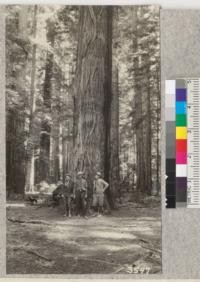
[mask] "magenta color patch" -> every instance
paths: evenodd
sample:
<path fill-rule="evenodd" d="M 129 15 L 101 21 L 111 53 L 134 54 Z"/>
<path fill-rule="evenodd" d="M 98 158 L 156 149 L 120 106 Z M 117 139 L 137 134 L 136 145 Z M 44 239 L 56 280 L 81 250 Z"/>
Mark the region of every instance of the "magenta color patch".
<path fill-rule="evenodd" d="M 187 164 L 187 153 L 185 152 L 176 152 L 176 164 Z"/>

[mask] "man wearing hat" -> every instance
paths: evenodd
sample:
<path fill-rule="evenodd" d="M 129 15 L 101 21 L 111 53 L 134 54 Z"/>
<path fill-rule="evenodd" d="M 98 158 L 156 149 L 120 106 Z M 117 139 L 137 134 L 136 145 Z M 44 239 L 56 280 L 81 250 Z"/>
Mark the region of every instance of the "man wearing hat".
<path fill-rule="evenodd" d="M 75 185 L 75 191 L 76 195 L 75 196 L 76 202 L 76 206 L 77 214 L 78 216 L 82 216 L 87 219 L 86 212 L 86 208 L 87 190 L 87 182 L 84 177 L 84 173 L 81 171 L 80 170 L 77 174 L 77 179 Z"/>
<path fill-rule="evenodd" d="M 104 197 L 104 191 L 108 188 L 109 184 L 105 181 L 102 179 L 101 174 L 100 172 L 97 172 L 95 176 L 94 182 L 93 185 L 93 207 L 97 207 L 98 209 L 98 217 L 102 216 L 101 215 L 100 213 L 104 214 L 103 213 Z"/>
<path fill-rule="evenodd" d="M 65 182 L 63 186 L 63 190 L 62 192 L 64 203 L 65 212 L 64 216 L 66 216 L 71 217 L 71 208 L 72 198 L 76 197 L 75 196 L 74 189 L 74 184 L 71 178 L 71 176 L 70 174 L 66 174 L 65 178 Z"/>

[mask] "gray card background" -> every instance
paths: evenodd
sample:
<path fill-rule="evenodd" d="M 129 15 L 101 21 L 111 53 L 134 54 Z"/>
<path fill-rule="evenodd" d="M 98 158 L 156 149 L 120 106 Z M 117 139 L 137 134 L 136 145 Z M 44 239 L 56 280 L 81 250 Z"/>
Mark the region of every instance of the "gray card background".
<path fill-rule="evenodd" d="M 1 13 L 0 16 L 0 277 L 5 273 L 6 259 L 5 255 L 6 237 L 5 231 L 6 229 L 5 216 L 6 212 L 5 207 L 5 197 L 6 191 L 5 178 L 6 174 L 5 169 L 6 165 L 5 164 L 5 95 L 4 91 L 5 87 L 5 34 L 4 29 L 5 31 L 5 24 L 4 17 Z"/>
<path fill-rule="evenodd" d="M 146 279 L 165 278 L 200 278 L 200 209 L 188 209 L 184 208 L 172 209 L 165 209 L 165 177 L 164 173 L 165 169 L 165 140 L 164 99 L 164 83 L 165 79 L 171 79 L 179 77 L 200 77 L 200 11 L 190 10 L 161 10 L 161 57 L 162 79 L 161 83 L 162 97 L 162 143 L 161 147 L 162 153 L 162 243 L 162 274 L 158 275 L 70 275 L 63 275 L 59 277 L 73 278 L 127 278 L 131 279 L 136 278 Z M 0 16 L 0 114 L 1 132 L 0 136 L 1 140 L 0 153 L 0 181 L 1 185 L 0 190 L 0 276 L 5 276 L 6 271 L 5 266 L 5 96 L 4 91 L 5 77 L 4 62 L 5 64 L 4 53 L 4 19 Z M 57 275 L 42 275 L 38 276 L 34 275 L 31 277 L 58 277 Z M 20 277 L 19 274 L 14 277 Z"/>
<path fill-rule="evenodd" d="M 183 77 L 200 77 L 200 10 L 161 10 L 161 85 L 162 97 L 164 98 L 165 88 L 164 90 L 165 79 L 171 79 Z M 200 209 L 189 209 L 185 208 L 165 209 L 163 204 L 162 217 L 162 247 L 163 257 L 162 264 L 164 277 L 177 278 L 200 278 Z M 164 205 L 164 181 L 162 187 L 163 194 L 162 195 Z M 162 162 L 164 167 L 164 156 L 162 155 Z M 164 135 L 164 120 L 162 120 L 163 130 Z M 162 111 L 164 114 L 164 104 L 162 104 Z M 164 150 L 164 141 L 163 139 L 162 147 Z"/>

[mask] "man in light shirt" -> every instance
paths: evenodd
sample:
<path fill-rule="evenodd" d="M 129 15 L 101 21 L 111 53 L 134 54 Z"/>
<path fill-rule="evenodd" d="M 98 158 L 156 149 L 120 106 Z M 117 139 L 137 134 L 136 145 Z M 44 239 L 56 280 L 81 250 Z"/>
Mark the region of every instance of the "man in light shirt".
<path fill-rule="evenodd" d="M 109 184 L 105 181 L 102 179 L 101 174 L 100 172 L 97 172 L 95 176 L 94 182 L 93 185 L 93 207 L 97 207 L 98 209 L 98 217 L 100 217 L 102 213 L 103 215 L 104 198 L 104 191 L 108 188 Z"/>

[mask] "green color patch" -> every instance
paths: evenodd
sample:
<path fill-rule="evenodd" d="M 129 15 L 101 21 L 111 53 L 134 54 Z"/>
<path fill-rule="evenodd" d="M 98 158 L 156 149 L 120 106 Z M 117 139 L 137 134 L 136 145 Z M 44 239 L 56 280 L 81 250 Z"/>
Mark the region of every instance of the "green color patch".
<path fill-rule="evenodd" d="M 184 128 L 187 124 L 187 116 L 184 114 L 179 114 L 181 115 L 176 115 L 176 126 L 184 126 Z"/>

